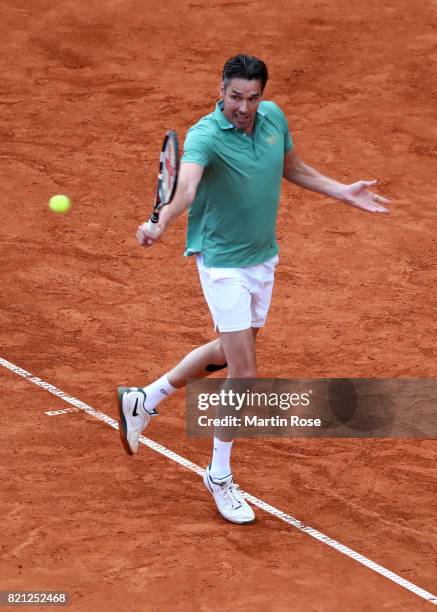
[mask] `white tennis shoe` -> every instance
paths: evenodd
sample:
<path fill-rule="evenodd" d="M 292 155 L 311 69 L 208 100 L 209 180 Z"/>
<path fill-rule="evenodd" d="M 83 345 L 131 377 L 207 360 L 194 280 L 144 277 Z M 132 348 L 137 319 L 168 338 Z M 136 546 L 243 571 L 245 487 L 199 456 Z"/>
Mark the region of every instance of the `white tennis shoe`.
<path fill-rule="evenodd" d="M 232 474 L 221 479 L 213 479 L 210 475 L 210 467 L 208 466 L 205 471 L 204 484 L 213 496 L 220 514 L 226 519 L 231 522 L 239 524 L 249 524 L 255 522 L 255 515 L 251 507 L 243 497 L 238 485 L 234 484 Z"/>
<path fill-rule="evenodd" d="M 132 455 L 138 453 L 139 439 L 143 431 L 147 426 L 153 416 L 157 416 L 158 413 L 156 409 L 150 410 L 146 410 L 144 406 L 146 397 L 144 390 L 134 387 L 118 387 L 118 404 L 120 420 L 119 421 L 119 429 L 122 443 L 127 454 Z"/>

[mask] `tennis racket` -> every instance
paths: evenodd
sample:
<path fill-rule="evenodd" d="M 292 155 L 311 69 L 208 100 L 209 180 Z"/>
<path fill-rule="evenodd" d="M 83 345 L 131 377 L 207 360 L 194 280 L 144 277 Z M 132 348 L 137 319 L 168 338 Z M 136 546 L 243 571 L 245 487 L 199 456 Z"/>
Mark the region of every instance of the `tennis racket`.
<path fill-rule="evenodd" d="M 147 225 L 147 229 L 151 236 L 154 237 L 159 219 L 159 212 L 163 206 L 168 205 L 172 200 L 176 191 L 179 168 L 179 147 L 178 138 L 176 132 L 172 130 L 168 130 L 163 141 L 162 149 L 160 154 L 158 180 L 153 211 Z"/>

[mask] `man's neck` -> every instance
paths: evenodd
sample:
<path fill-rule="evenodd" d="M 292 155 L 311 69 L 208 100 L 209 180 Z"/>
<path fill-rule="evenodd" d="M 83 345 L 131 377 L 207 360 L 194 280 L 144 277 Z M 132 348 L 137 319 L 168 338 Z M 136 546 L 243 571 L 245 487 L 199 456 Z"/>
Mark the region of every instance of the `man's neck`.
<path fill-rule="evenodd" d="M 232 123 L 232 121 L 229 122 L 234 126 L 234 128 L 244 133 L 249 136 L 252 136 L 254 132 L 255 128 L 255 123 L 256 117 L 255 117 L 253 122 L 252 125 L 245 129 L 243 129 L 239 128 Z"/>

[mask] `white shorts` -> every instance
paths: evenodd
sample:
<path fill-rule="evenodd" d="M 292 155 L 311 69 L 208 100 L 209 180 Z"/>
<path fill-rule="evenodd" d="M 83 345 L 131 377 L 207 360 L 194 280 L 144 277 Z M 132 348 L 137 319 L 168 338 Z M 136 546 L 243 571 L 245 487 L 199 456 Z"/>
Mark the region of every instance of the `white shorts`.
<path fill-rule="evenodd" d="M 264 263 L 241 268 L 226 268 L 208 267 L 204 265 L 202 253 L 196 256 L 202 288 L 214 322 L 215 328 L 222 332 L 240 331 L 252 327 L 262 327 L 265 323 L 271 300 L 275 269 L 278 262 L 278 255 Z"/>

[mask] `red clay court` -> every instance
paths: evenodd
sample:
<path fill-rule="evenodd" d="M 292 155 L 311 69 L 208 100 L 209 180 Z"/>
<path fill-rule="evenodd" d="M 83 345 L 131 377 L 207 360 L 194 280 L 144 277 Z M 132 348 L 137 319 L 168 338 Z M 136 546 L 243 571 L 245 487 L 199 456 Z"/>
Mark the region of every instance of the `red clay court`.
<path fill-rule="evenodd" d="M 341 181 L 378 178 L 378 192 L 392 199 L 390 216 L 371 215 L 284 183 L 279 221 L 280 261 L 268 323 L 258 339 L 259 374 L 266 377 L 437 377 L 435 342 L 436 324 L 436 122 L 437 5 L 431 0 L 415 5 L 405 0 L 199 2 L 4 0 L 0 7 L 1 55 L 0 119 L 1 227 L 0 357 L 83 403 L 77 407 L 1 362 L 1 532 L 0 591 L 68 591 L 71 611 L 336 611 L 427 610 L 437 603 L 436 440 L 244 440 L 236 442 L 233 457 L 236 480 L 245 491 L 395 574 L 399 581 L 385 576 L 269 512 L 256 508 L 258 522 L 245 528 L 226 524 L 218 514 L 198 474 L 144 445 L 133 459 L 125 456 L 112 420 L 118 417 L 113 395 L 117 384 L 143 385 L 159 376 L 190 349 L 212 337 L 212 327 L 193 261 L 182 258 L 185 220 L 178 222 L 161 243 L 148 252 L 137 245 L 134 232 L 150 211 L 155 184 L 156 160 L 164 130 L 172 127 L 183 137 L 188 127 L 215 107 L 223 61 L 240 51 L 257 55 L 267 63 L 271 75 L 265 98 L 275 100 L 286 113 L 297 149 L 305 162 Z M 164 403 L 146 436 L 203 469 L 210 458 L 211 441 L 188 438 L 185 431 L 185 396 L 180 392 Z M 55 193 L 67 193 L 74 203 L 68 215 L 50 213 L 46 202 Z"/>

